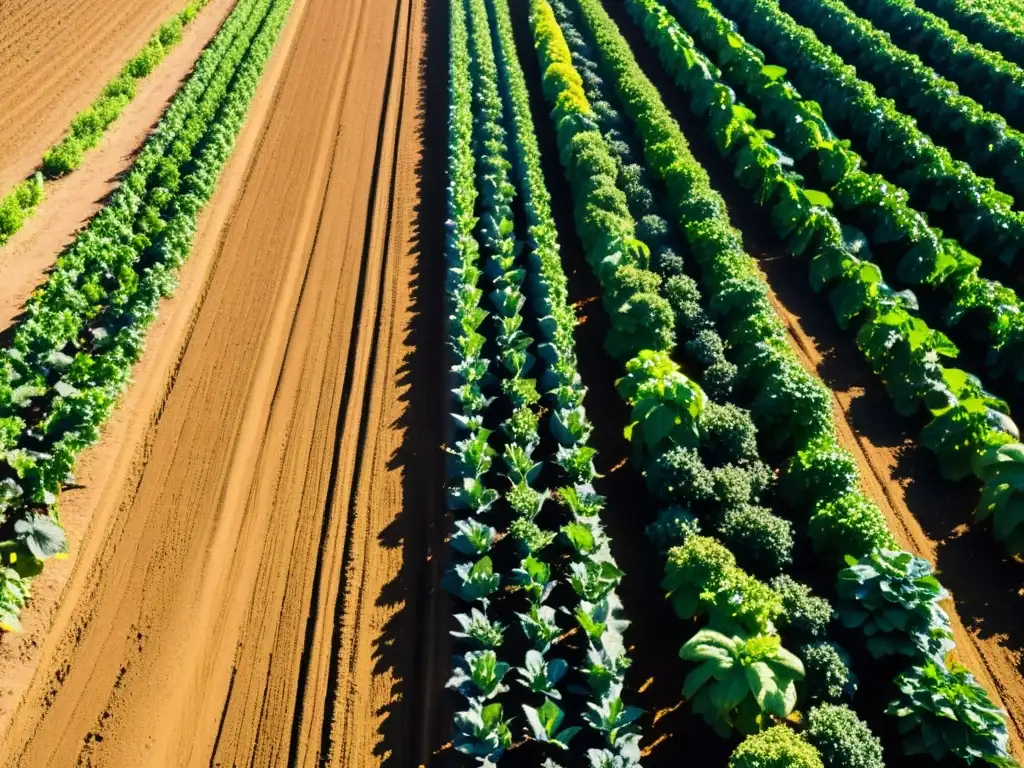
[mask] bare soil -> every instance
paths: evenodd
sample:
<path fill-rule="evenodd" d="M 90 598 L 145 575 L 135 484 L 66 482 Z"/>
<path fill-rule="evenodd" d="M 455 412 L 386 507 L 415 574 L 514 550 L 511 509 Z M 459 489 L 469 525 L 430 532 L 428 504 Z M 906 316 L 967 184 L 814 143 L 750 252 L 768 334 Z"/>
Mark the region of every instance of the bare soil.
<path fill-rule="evenodd" d="M 0 764 L 15 766 L 412 765 L 426 760 L 441 726 L 422 700 L 437 674 L 439 612 L 436 589 L 441 512 L 440 305 L 443 233 L 445 34 L 420 0 L 297 0 L 232 159 L 204 219 L 179 291 L 164 307 L 128 393 L 100 443 L 80 462 L 77 489 L 61 498 L 77 560 L 40 580 L 24 634 L 0 639 L 0 677 L 8 689 L 0 699 L 4 721 Z"/>
<path fill-rule="evenodd" d="M 0 194 L 5 194 L 13 184 L 30 174 L 37 167 L 44 151 L 61 137 L 74 115 L 89 105 L 107 83 L 149 38 L 163 21 L 184 7 L 186 0 L 81 0 L 71 3 L 60 0 L 5 0 L 0 10 Z"/>

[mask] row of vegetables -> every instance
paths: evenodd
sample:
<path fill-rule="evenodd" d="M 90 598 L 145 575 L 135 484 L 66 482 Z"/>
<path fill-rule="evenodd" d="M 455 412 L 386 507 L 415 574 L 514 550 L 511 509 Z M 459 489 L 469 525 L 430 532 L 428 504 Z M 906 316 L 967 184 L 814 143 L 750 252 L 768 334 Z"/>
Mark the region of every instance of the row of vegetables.
<path fill-rule="evenodd" d="M 240 0 L 199 60 L 109 202 L 61 255 L 44 285 L 31 296 L 9 346 L 0 353 L 0 545 L 4 560 L 0 583 L 0 627 L 18 630 L 18 614 L 28 594 L 29 579 L 40 571 L 46 559 L 66 552 L 67 542 L 60 527 L 57 503 L 61 488 L 71 480 L 77 455 L 98 439 L 100 431 L 130 379 L 132 365 L 139 359 L 160 299 L 174 291 L 177 271 L 189 254 L 200 210 L 212 195 L 220 171 L 231 152 L 264 67 L 287 16 L 291 0 Z"/>
<path fill-rule="evenodd" d="M 837 443 L 827 390 L 801 367 L 768 300 L 767 287 L 727 219 L 725 207 L 610 18 L 595 0 L 578 1 L 588 31 L 576 31 L 560 3 L 532 0 L 531 21 L 563 164 L 574 195 L 577 229 L 604 294 L 613 329 L 634 302 L 653 307 L 661 297 L 672 309 L 671 319 L 656 313 L 646 341 L 659 341 L 629 359 L 618 389 L 633 409 L 627 433 L 634 445 L 634 464 L 644 472 L 653 495 L 668 504 L 648 533 L 667 555 L 665 587 L 677 615 L 706 623 L 682 648 L 681 655 L 700 664 L 686 679 L 684 694 L 710 725 L 721 731 L 756 732 L 789 715 L 807 693 L 811 654 L 802 646 L 795 655 L 781 645 L 820 615 L 822 632 L 833 614 L 829 605 L 783 574 L 769 584 L 763 580 L 788 568 L 795 536 L 832 564 L 842 623 L 863 630 L 868 652 L 879 658 L 904 656 L 891 709 L 907 736 L 906 749 L 1009 764 L 1003 718 L 967 671 L 945 659 L 952 645 L 948 618 L 937 604 L 944 594 L 926 562 L 898 550 L 880 511 L 860 493 L 854 461 Z M 815 727 L 815 715 L 802 735 L 777 726 L 743 743 L 732 758 L 735 765 L 761 765 L 766 755 L 785 748 L 791 765 L 871 764 L 872 739 L 850 710 L 835 707 L 819 717 L 835 728 Z M 683 335 L 695 336 L 694 306 L 704 304 L 739 373 L 712 398 L 672 360 L 692 353 Z M 641 248 L 635 241 L 659 229 L 649 213 L 636 222 L 644 183 L 625 161 L 633 126 L 653 181 L 667 192 L 672 216 L 690 260 L 660 243 Z M 777 489 L 756 467 L 761 464 L 755 433 L 774 455 L 784 457 Z M 792 519 L 784 521 L 767 509 L 734 525 L 735 511 L 761 500 L 775 498 Z M 609 89 L 629 120 L 616 127 Z M 702 289 L 687 274 L 672 273 L 681 263 L 700 278 Z M 750 417 L 726 402 L 750 402 Z M 850 757 L 859 747 L 870 756 Z M 699 535 L 705 525 L 714 536 Z"/>
<path fill-rule="evenodd" d="M 917 0 L 918 6 L 945 20 L 950 26 L 986 48 L 1000 53 L 1008 60 L 1024 68 L 1024 34 L 1020 30 L 1024 29 L 1024 13 L 1015 0 Z"/>
<path fill-rule="evenodd" d="M 874 171 L 881 173 L 909 192 L 912 203 L 919 209 L 942 218 L 947 228 L 962 244 L 980 256 L 989 269 L 1001 262 L 1013 262 L 1024 238 L 1024 217 L 1013 209 L 1013 198 L 997 190 L 993 181 L 976 174 L 967 163 L 954 159 L 947 149 L 937 145 L 919 129 L 914 119 L 902 113 L 891 99 L 878 96 L 873 86 L 859 78 L 857 70 L 816 37 L 813 31 L 800 25 L 780 7 L 778 0 L 725 0 L 719 8 L 730 16 L 747 40 L 778 60 L 788 63 L 790 80 L 808 97 L 818 101 L 831 124 L 856 142 Z"/>
<path fill-rule="evenodd" d="M 905 253 L 898 247 L 897 273 L 903 281 L 939 287 L 953 299 L 944 315 L 951 325 L 980 316 L 988 327 L 993 373 L 1017 357 L 1001 351 L 1019 324 L 1019 303 L 1012 291 L 977 275 L 977 261 L 937 234 L 907 206 L 898 189 L 880 178 L 857 173 L 860 159 L 835 138 L 822 116 L 834 114 L 831 102 L 820 109 L 812 102 L 802 101 L 780 67 L 763 64 L 765 57 L 704 4 L 698 6 L 709 20 L 698 25 L 718 57 L 724 52 L 717 37 L 726 30 L 727 64 L 737 83 L 765 105 L 765 113 L 776 119 L 814 120 L 808 131 L 785 131 L 782 136 L 797 157 L 816 150 L 821 180 L 836 183 L 832 189 L 842 208 L 856 212 L 858 223 L 867 226 L 872 236 L 844 227 L 826 207 L 832 200 L 818 191 L 807 189 L 789 166 L 788 156 L 771 143 L 773 134 L 757 127 L 753 111 L 737 102 L 731 89 L 721 82 L 713 63 L 691 68 L 686 60 L 690 53 L 670 53 L 674 75 L 681 87 L 706 94 L 701 111 L 711 115 L 711 130 L 722 137 L 722 150 L 735 162 L 741 182 L 758 192 L 758 199 L 772 210 L 773 222 L 793 254 L 810 256 L 812 283 L 818 289 L 833 283 L 830 300 L 842 325 L 859 319 L 857 345 L 883 380 L 899 412 L 909 415 L 923 410 L 932 417 L 922 432 L 922 442 L 937 456 L 943 476 L 956 480 L 974 475 L 984 485 L 976 519 L 992 517 L 994 534 L 1012 553 L 1024 549 L 1023 452 L 1015 425 L 1006 417 L 1006 404 L 985 391 L 976 377 L 941 363 L 956 356 L 957 347 L 918 316 L 916 296 L 889 287 L 867 244 L 913 246 Z M 750 28 L 764 32 L 770 42 L 802 40 L 807 31 L 782 12 L 773 0 L 757 0 L 755 12 L 746 16 Z M 745 12 L 751 7 L 746 0 L 723 0 L 725 12 Z M 693 40 L 680 27 L 678 47 L 687 52 L 694 48 Z M 788 42 L 780 52 L 793 52 Z"/>
<path fill-rule="evenodd" d="M 784 0 L 782 5 L 796 20 L 814 30 L 820 39 L 856 68 L 859 76 L 871 82 L 917 119 L 922 129 L 931 139 L 944 145 L 957 157 L 969 163 L 979 175 L 993 178 L 1002 189 L 1019 199 L 1024 195 L 1024 135 L 1010 126 L 1002 115 L 986 111 L 977 101 L 961 94 L 956 83 L 939 75 L 916 55 L 897 46 L 886 33 L 876 28 L 869 20 L 859 17 L 841 0 L 824 0 L 819 3 L 806 3 L 799 0 Z M 885 7 L 885 3 L 878 3 L 876 7 Z"/>
<path fill-rule="evenodd" d="M 1000 53 L 973 42 L 950 26 L 944 19 L 917 6 L 914 0 L 883 0 L 879 3 L 865 0 L 850 0 L 851 6 L 882 29 L 890 33 L 896 43 L 919 55 L 933 68 L 960 85 L 960 90 L 975 99 L 991 111 L 1003 115 L 1012 126 L 1024 130 L 1024 68 L 1004 58 Z"/>
<path fill-rule="evenodd" d="M 136 91 L 136 82 L 146 77 L 181 40 L 184 27 L 191 23 L 209 0 L 191 0 L 183 9 L 161 25 L 140 50 L 104 88 L 92 104 L 74 117 L 62 139 L 47 150 L 42 159 L 41 169 L 19 184 L 0 201 L 0 246 L 5 245 L 34 211 L 44 197 L 44 174 L 51 178 L 63 175 L 78 168 L 83 161 L 85 152 L 97 145 L 105 132 L 134 98 Z"/>
<path fill-rule="evenodd" d="M 926 215 L 910 206 L 908 193 L 879 174 L 866 172 L 862 158 L 831 130 L 818 103 L 803 99 L 781 66 L 766 64 L 764 53 L 746 42 L 735 30 L 735 25 L 708 2 L 672 5 L 682 23 L 714 57 L 728 75 L 729 83 L 756 107 L 777 144 L 786 154 L 779 157 L 780 163 L 803 163 L 814 179 L 827 189 L 832 198 L 811 195 L 827 206 L 835 204 L 847 220 L 868 233 L 866 240 L 888 254 L 901 283 L 940 288 L 949 300 L 941 315 L 947 327 L 955 330 L 969 318 L 978 320 L 970 341 L 982 343 L 988 351 L 986 372 L 996 379 L 1004 375 L 1017 380 L 1024 375 L 1021 352 L 1024 341 L 1024 315 L 1014 290 L 979 275 L 980 261 L 939 230 L 930 226 Z M 836 308 L 844 326 L 864 302 L 847 293 L 845 304 Z M 695 46 L 670 18 L 662 14 L 669 34 L 689 51 Z M 826 261 L 812 262 L 816 288 L 837 267 Z M 729 120 L 751 117 L 743 108 L 735 108 L 721 114 Z M 850 227 L 846 228 L 860 242 L 866 238 Z M 795 168 L 789 168 L 791 180 L 800 181 Z M 706 88 L 714 85 L 716 78 L 709 75 Z"/>
<path fill-rule="evenodd" d="M 594 768 L 623 768 L 640 763 L 639 734 L 635 722 L 642 712 L 622 701 L 623 677 L 629 662 L 622 634 L 627 625 L 615 589 L 623 575 L 613 559 L 601 520 L 605 500 L 595 491 L 594 449 L 587 444 L 592 428 L 582 402 L 586 391 L 577 369 L 573 330 L 577 321 L 570 305 L 528 101 L 525 79 L 516 57 L 506 0 L 453 0 L 451 7 L 447 278 L 454 428 L 449 471 L 449 505 L 456 520 L 445 587 L 469 611 L 456 614 L 458 650 L 448 686 L 456 690 L 461 703 L 454 717 L 455 749 L 484 765 L 494 765 L 513 745 L 533 764 L 585 764 Z M 513 733 L 514 711 L 523 711 L 526 734 Z M 506 632 L 508 619 L 517 620 L 521 632 Z"/>

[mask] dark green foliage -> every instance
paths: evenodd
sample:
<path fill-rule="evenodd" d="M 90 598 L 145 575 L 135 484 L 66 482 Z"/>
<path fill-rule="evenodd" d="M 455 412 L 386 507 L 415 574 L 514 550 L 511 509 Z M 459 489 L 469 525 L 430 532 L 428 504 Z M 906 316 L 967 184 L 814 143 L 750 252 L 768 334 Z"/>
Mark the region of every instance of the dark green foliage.
<path fill-rule="evenodd" d="M 685 504 L 712 499 L 714 485 L 712 476 L 695 449 L 678 447 L 659 455 L 651 464 L 646 474 L 647 484 L 652 493 L 661 500 Z"/>
<path fill-rule="evenodd" d="M 692 360 L 702 367 L 708 367 L 724 357 L 724 345 L 717 332 L 709 329 L 698 331 L 695 337 L 685 343 L 685 353 L 688 359 Z"/>
<path fill-rule="evenodd" d="M 752 502 L 751 478 L 743 468 L 731 464 L 722 466 L 714 467 L 710 470 L 713 478 L 713 492 L 716 502 L 723 507 L 736 507 Z"/>
<path fill-rule="evenodd" d="M 683 275 L 685 270 L 685 260 L 673 250 L 667 247 L 663 247 L 655 253 L 653 261 L 653 268 L 665 278 L 671 278 L 675 276 Z"/>
<path fill-rule="evenodd" d="M 848 657 L 835 643 L 828 641 L 816 641 L 799 647 L 799 654 L 805 665 L 806 696 L 810 702 L 838 702 L 852 698 L 857 688 L 857 680 L 850 668 Z"/>
<path fill-rule="evenodd" d="M 707 368 L 701 378 L 701 382 L 705 390 L 712 399 L 719 400 L 726 400 L 732 395 L 738 373 L 737 366 L 724 358 L 717 361 Z"/>
<path fill-rule="evenodd" d="M 644 217 L 637 222 L 636 231 L 637 237 L 643 241 L 654 251 L 658 251 L 668 244 L 670 236 L 670 230 L 668 222 L 658 215 L 651 214 Z"/>
<path fill-rule="evenodd" d="M 829 623 L 833 617 L 834 611 L 829 601 L 824 598 L 813 595 L 809 587 L 796 581 L 787 574 L 781 574 L 771 581 L 771 585 L 782 598 L 783 604 L 783 613 L 776 622 L 779 630 L 790 641 L 804 642 L 824 637 Z"/>
<path fill-rule="evenodd" d="M 758 460 L 758 452 L 756 438 L 757 432 L 748 412 L 730 403 L 719 404 L 710 402 L 700 418 L 700 428 L 704 438 L 700 448 L 701 456 L 709 466 Z"/>
<path fill-rule="evenodd" d="M 789 522 L 774 515 L 767 508 L 750 505 L 744 505 L 726 510 L 722 515 L 716 530 L 722 539 L 734 553 L 741 567 L 763 577 L 777 574 L 792 562 L 793 538 L 792 529 Z"/>
<path fill-rule="evenodd" d="M 679 506 L 672 506 L 660 511 L 656 521 L 647 526 L 646 533 L 648 538 L 660 554 L 664 555 L 673 547 L 681 546 L 690 534 L 700 534 L 700 525 L 687 508 Z"/>

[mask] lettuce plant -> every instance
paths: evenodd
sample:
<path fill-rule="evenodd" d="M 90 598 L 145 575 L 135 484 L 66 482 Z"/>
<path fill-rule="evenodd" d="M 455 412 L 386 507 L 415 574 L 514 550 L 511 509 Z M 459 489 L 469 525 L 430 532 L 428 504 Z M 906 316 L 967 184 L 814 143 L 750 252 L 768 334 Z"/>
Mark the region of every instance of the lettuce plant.
<path fill-rule="evenodd" d="M 692 700 L 695 713 L 702 715 L 707 723 L 723 736 L 729 735 L 734 728 L 745 734 L 757 732 L 774 719 L 781 720 L 789 716 L 797 703 L 796 681 L 804 678 L 804 667 L 799 658 L 782 647 L 778 637 L 761 633 L 749 633 L 733 622 L 723 622 L 698 631 L 680 650 L 680 657 L 699 665 L 686 676 L 683 691 L 684 698 Z"/>
<path fill-rule="evenodd" d="M 459 639 L 470 640 L 484 648 L 497 648 L 502 644 L 506 627 L 499 622 L 489 619 L 485 613 L 476 608 L 472 608 L 470 614 L 457 614 L 453 616 L 460 625 L 461 631 L 451 631 L 452 636 Z"/>
<path fill-rule="evenodd" d="M 451 688 L 458 691 L 468 698 L 487 700 L 509 690 L 502 682 L 510 668 L 510 664 L 499 661 L 494 650 L 470 651 L 463 655 L 453 656 L 453 674 L 446 684 L 445 688 Z"/>
<path fill-rule="evenodd" d="M 522 683 L 533 693 L 541 693 L 556 700 L 561 700 L 561 693 L 556 687 L 557 683 L 563 678 L 568 669 L 568 664 L 562 659 L 556 659 L 546 660 L 543 654 L 534 649 L 529 649 L 526 654 L 524 666 L 516 668 Z"/>
<path fill-rule="evenodd" d="M 547 743 L 562 749 L 568 749 L 569 742 L 582 728 L 577 726 L 561 728 L 565 715 L 562 709 L 549 698 L 545 698 L 544 703 L 538 709 L 523 704 L 523 709 L 534 739 Z"/>

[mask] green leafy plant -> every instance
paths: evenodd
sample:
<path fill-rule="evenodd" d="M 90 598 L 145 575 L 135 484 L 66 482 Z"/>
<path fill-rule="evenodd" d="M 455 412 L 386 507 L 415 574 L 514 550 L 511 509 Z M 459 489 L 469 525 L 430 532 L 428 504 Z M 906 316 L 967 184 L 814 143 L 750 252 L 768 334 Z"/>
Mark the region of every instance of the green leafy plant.
<path fill-rule="evenodd" d="M 500 582 L 500 575 L 493 570 L 493 564 L 490 556 L 485 556 L 476 561 L 458 564 L 446 574 L 445 585 L 447 590 L 452 594 L 467 602 L 481 601 L 486 605 L 487 598 L 498 589 Z"/>
<path fill-rule="evenodd" d="M 864 630 L 868 651 L 876 658 L 893 654 L 901 654 L 913 657 L 923 655 L 942 660 L 953 646 L 952 635 L 948 617 L 938 604 L 947 594 L 934 576 L 928 562 L 907 552 L 880 550 L 860 559 L 847 557 L 848 566 L 839 573 L 837 587 L 839 598 L 839 615 L 844 626 Z"/>
<path fill-rule="evenodd" d="M 447 688 L 455 689 L 468 698 L 488 700 L 510 689 L 501 682 L 510 669 L 510 664 L 499 661 L 494 650 L 488 649 L 479 651 L 470 651 L 463 655 L 453 657 L 453 674 L 446 684 Z"/>
<path fill-rule="evenodd" d="M 907 754 L 927 754 L 938 761 L 950 753 L 969 763 L 978 760 L 994 765 L 1006 767 L 1018 765 L 1008 753 L 1008 736 L 1004 713 L 994 706 L 985 690 L 966 669 L 958 665 L 948 668 L 935 660 L 916 666 L 896 679 L 900 693 L 885 711 L 899 718 L 899 730 L 904 736 L 904 746 Z"/>
<path fill-rule="evenodd" d="M 576 726 L 561 728 L 565 715 L 559 706 L 550 698 L 545 698 L 544 703 L 538 709 L 524 704 L 523 709 L 534 739 L 550 744 L 561 749 L 568 749 L 570 740 L 583 728 Z"/>
<path fill-rule="evenodd" d="M 598 703 L 587 702 L 587 710 L 583 715 L 594 728 L 603 733 L 609 746 L 614 747 L 618 744 L 620 739 L 633 733 L 633 724 L 643 713 L 642 709 L 626 705 L 621 698 L 622 684 L 613 682 L 601 696 Z"/>
<path fill-rule="evenodd" d="M 733 752 L 728 763 L 729 768 L 823 768 L 822 760 L 816 749 L 785 725 L 777 725 L 762 732 L 747 737 Z"/>
<path fill-rule="evenodd" d="M 526 654 L 524 666 L 516 668 L 522 682 L 532 693 L 541 693 L 556 700 L 561 700 L 561 692 L 555 687 L 568 670 L 568 663 L 561 659 L 545 660 L 544 655 L 534 649 L 529 649 Z"/>
<path fill-rule="evenodd" d="M 756 733 L 743 739 L 729 758 L 729 768 L 822 768 L 821 758 L 814 747 L 785 725 L 777 725 L 761 733 Z"/>
<path fill-rule="evenodd" d="M 662 583 L 677 615 L 684 619 L 708 613 L 715 617 L 733 618 L 752 631 L 765 631 L 782 611 L 782 600 L 770 587 L 753 578 L 737 567 L 732 553 L 712 538 L 691 534 L 682 545 L 669 551 Z"/>
<path fill-rule="evenodd" d="M 779 630 L 787 639 L 791 638 L 806 641 L 824 637 L 829 623 L 833 617 L 834 611 L 827 599 L 813 595 L 809 587 L 795 580 L 787 574 L 781 574 L 770 582 L 772 589 L 780 596 L 782 603 L 782 612 L 776 620 L 776 624 Z"/>
<path fill-rule="evenodd" d="M 528 612 L 524 613 L 517 613 L 521 627 L 534 648 L 545 654 L 552 643 L 562 632 L 555 620 L 555 609 L 550 606 L 532 604 Z"/>
<path fill-rule="evenodd" d="M 480 701 L 470 700 L 468 710 L 457 712 L 454 717 L 456 732 L 454 740 L 454 747 L 458 752 L 480 758 L 483 765 L 493 765 L 511 745 L 511 735 L 507 721 L 503 717 L 502 707 L 500 703 L 492 703 L 485 706 Z"/>
<path fill-rule="evenodd" d="M 455 614 L 454 618 L 461 627 L 461 631 L 451 631 L 452 636 L 459 639 L 470 640 L 485 648 L 497 648 L 502 644 L 506 627 L 502 624 L 487 617 L 485 613 L 474 607 L 469 614 Z"/>
<path fill-rule="evenodd" d="M 804 733 L 805 740 L 817 749 L 825 768 L 884 768 L 882 745 L 866 724 L 846 705 L 823 704 L 810 709 L 807 718 L 807 729 Z"/>
<path fill-rule="evenodd" d="M 463 554 L 471 556 L 478 556 L 483 554 L 491 548 L 497 533 L 494 528 L 476 520 L 469 519 L 455 521 L 456 532 L 451 539 L 451 546 Z"/>
<path fill-rule="evenodd" d="M 798 647 L 798 653 L 805 665 L 805 675 L 806 699 L 812 702 L 836 702 L 852 699 L 858 685 L 856 677 L 851 670 L 848 656 L 836 643 L 825 640 L 820 640 Z"/>
<path fill-rule="evenodd" d="M 782 647 L 777 636 L 749 633 L 730 621 L 700 630 L 681 647 L 679 657 L 699 664 L 686 677 L 683 690 L 684 698 L 692 700 L 695 713 L 702 715 L 707 723 L 723 736 L 727 736 L 735 729 L 743 733 L 755 733 L 775 719 L 784 719 L 792 713 L 797 701 L 796 682 L 804 677 L 804 667 L 799 658 Z"/>
<path fill-rule="evenodd" d="M 656 456 L 672 445 L 695 446 L 699 439 L 698 421 L 708 399 L 697 384 L 686 377 L 667 354 L 645 350 L 626 364 L 627 375 L 616 383 L 617 392 L 631 405 L 631 424 L 625 429 L 625 435 L 633 444 L 637 456 Z"/>
<path fill-rule="evenodd" d="M 532 601 L 539 604 L 543 602 L 554 588 L 555 582 L 552 577 L 551 570 L 548 564 L 532 556 L 528 556 L 521 562 L 520 566 L 514 569 L 512 573 L 514 581 L 529 595 Z"/>

